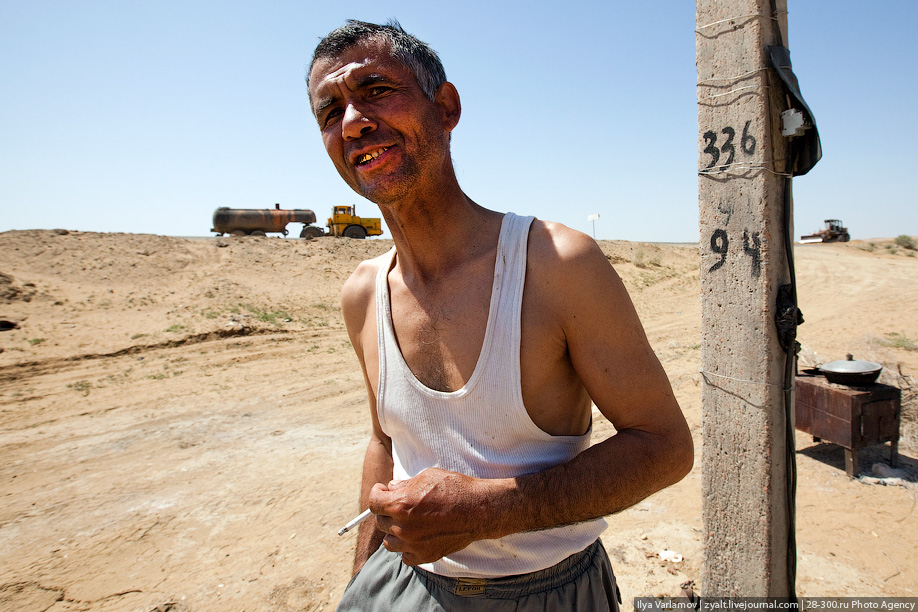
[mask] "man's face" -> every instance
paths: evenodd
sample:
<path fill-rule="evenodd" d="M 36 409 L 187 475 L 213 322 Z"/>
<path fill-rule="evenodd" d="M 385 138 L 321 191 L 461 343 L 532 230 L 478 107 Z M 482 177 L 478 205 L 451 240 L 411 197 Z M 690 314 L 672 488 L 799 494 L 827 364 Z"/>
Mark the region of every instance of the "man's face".
<path fill-rule="evenodd" d="M 394 202 L 436 180 L 448 153 L 448 133 L 452 126 L 445 125 L 442 106 L 427 99 L 410 69 L 391 57 L 387 43 L 369 40 L 345 51 L 339 56 L 316 61 L 310 73 L 310 91 L 312 104 L 326 150 L 343 179 L 358 193 L 378 204 Z"/>

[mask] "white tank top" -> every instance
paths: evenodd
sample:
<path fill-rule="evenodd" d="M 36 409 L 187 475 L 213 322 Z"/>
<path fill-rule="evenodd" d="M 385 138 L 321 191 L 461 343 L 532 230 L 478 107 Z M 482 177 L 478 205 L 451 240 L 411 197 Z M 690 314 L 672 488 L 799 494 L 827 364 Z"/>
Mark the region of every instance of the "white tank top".
<path fill-rule="evenodd" d="M 523 402 L 520 369 L 521 308 L 527 259 L 528 232 L 533 218 L 507 213 L 502 220 L 487 327 L 481 351 L 473 374 L 462 388 L 453 392 L 436 391 L 422 384 L 411 372 L 398 347 L 393 329 L 387 277 L 396 256 L 394 248 L 387 263 L 380 266 L 376 285 L 377 327 L 379 342 L 379 376 L 376 411 L 383 431 L 391 438 L 395 479 L 407 479 L 432 466 L 484 479 L 513 477 L 538 472 L 569 460 L 589 446 L 591 428 L 583 436 L 554 436 L 542 431 L 530 418 Z M 591 544 L 607 526 L 603 518 L 567 526 L 513 534 L 502 538 L 476 541 L 461 551 L 419 567 L 449 577 L 496 577 L 532 572 L 550 567 Z"/>

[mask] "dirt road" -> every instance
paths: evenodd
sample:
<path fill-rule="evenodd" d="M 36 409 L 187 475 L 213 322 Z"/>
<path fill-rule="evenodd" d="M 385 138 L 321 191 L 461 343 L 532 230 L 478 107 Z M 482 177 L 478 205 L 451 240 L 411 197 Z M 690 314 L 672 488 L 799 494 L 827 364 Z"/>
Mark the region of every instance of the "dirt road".
<path fill-rule="evenodd" d="M 308 242 L 273 238 L 185 239 L 146 235 L 31 231 L 0 233 L 0 320 L 7 322 L 0 341 L 0 611 L 289 611 L 333 609 L 348 579 L 354 535 L 338 537 L 335 530 L 356 513 L 359 470 L 369 429 L 363 382 L 341 320 L 337 297 L 342 283 L 358 261 L 390 249 L 392 242 L 323 239 Z M 918 259 L 878 243 L 809 245 L 796 249 L 801 306 L 806 318 L 799 340 L 826 361 L 853 354 L 884 363 L 908 396 L 900 452 L 910 481 L 848 480 L 841 451 L 798 434 L 798 591 L 804 595 L 918 595 L 916 484 L 918 445 L 913 379 L 918 368 Z M 690 423 L 700 458 L 700 359 L 698 254 L 696 246 L 606 242 L 601 245 L 626 283 Z M 610 519 L 605 541 L 625 595 L 679 595 L 681 584 L 692 581 L 701 592 L 701 461 L 683 482 Z M 682 554 L 682 562 L 662 561 L 656 554 L 667 548 Z M 595 426 L 596 440 L 611 434 L 611 427 L 601 420 Z M 878 449 L 863 463 L 866 470 L 885 455 Z"/>

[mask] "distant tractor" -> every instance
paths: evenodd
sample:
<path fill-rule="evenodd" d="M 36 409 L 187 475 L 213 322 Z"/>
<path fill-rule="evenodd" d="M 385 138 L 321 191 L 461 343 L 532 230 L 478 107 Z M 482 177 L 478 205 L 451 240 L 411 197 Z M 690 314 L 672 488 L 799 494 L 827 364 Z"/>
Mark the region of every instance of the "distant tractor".
<path fill-rule="evenodd" d="M 317 219 L 313 210 L 303 209 L 281 210 L 279 204 L 275 204 L 275 209 L 234 209 L 226 207 L 219 208 L 214 212 L 212 232 L 237 236 L 264 236 L 268 233 L 288 234 L 286 227 L 289 223 L 304 223 L 300 237 L 310 239 L 327 235 L 361 239 L 382 234 L 381 218 L 363 218 L 356 216 L 352 206 L 336 206 L 328 220 L 328 231 L 315 225 Z"/>
<path fill-rule="evenodd" d="M 825 228 L 809 235 L 801 236 L 800 243 L 813 243 L 820 242 L 824 243 L 833 242 L 847 242 L 851 239 L 847 228 L 842 225 L 842 221 L 837 219 L 829 219 L 825 221 Z"/>
<path fill-rule="evenodd" d="M 327 226 L 328 230 L 327 235 L 359 239 L 363 239 L 369 236 L 377 236 L 382 234 L 381 218 L 362 218 L 356 215 L 355 206 L 334 206 L 332 216 L 328 218 Z M 300 236 L 306 237 L 307 230 L 312 229 L 306 226 Z M 321 228 L 312 228 L 317 231 Z"/>

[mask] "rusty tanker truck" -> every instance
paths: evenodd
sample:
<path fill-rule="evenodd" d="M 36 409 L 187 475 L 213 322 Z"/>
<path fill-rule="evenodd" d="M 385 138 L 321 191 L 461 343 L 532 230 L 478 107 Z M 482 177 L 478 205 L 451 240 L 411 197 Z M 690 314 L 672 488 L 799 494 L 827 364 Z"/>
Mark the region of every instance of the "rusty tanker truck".
<path fill-rule="evenodd" d="M 212 232 L 237 236 L 265 236 L 269 233 L 280 233 L 288 236 L 287 225 L 291 223 L 303 223 L 300 238 L 310 239 L 325 236 L 345 237 L 359 239 L 382 234 L 381 218 L 363 218 L 356 215 L 355 206 L 334 206 L 325 229 L 314 224 L 318 221 L 315 213 L 308 209 L 281 209 L 279 204 L 275 204 L 275 209 L 239 209 L 220 207 L 214 212 Z"/>

